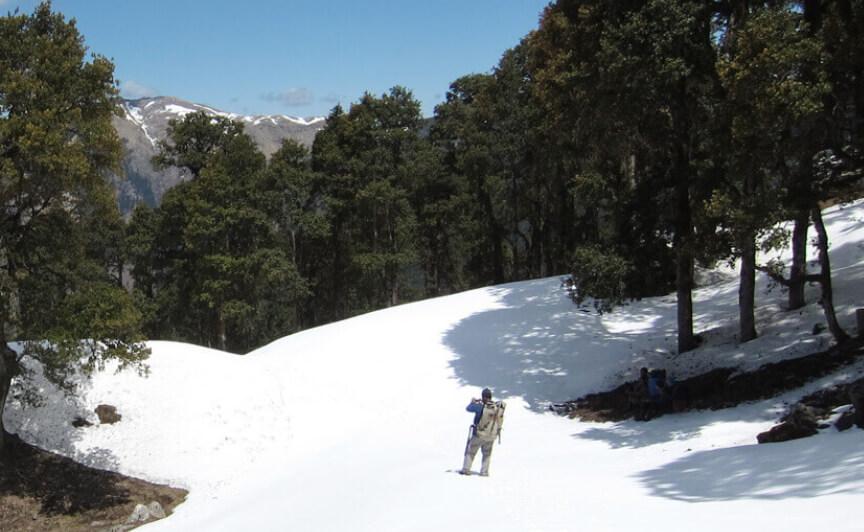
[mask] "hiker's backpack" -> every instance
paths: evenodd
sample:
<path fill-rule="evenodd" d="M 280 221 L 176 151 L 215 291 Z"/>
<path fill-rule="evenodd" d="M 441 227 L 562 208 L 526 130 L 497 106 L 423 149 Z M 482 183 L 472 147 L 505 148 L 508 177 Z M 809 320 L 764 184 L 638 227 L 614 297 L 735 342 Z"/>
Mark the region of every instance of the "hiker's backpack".
<path fill-rule="evenodd" d="M 483 411 L 479 420 L 475 428 L 475 434 L 481 441 L 492 441 L 499 437 L 504 417 L 504 413 L 506 405 L 502 400 L 497 402 L 488 402 L 484 403 Z"/>

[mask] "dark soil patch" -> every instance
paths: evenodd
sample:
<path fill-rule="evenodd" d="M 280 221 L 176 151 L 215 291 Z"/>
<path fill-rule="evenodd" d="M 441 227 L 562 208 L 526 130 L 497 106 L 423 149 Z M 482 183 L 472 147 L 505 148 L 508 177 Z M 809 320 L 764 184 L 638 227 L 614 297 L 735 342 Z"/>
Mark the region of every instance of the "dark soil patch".
<path fill-rule="evenodd" d="M 170 514 L 177 505 L 183 502 L 188 491 L 154 484 L 115 473 L 86 467 L 69 459 L 28 445 L 15 436 L 7 434 L 7 445 L 0 459 L 0 529 L 27 532 L 58 530 L 74 532 L 104 530 L 124 523 L 138 504 L 160 503 L 166 514 Z"/>
<path fill-rule="evenodd" d="M 675 411 L 700 410 L 730 408 L 746 402 L 766 399 L 800 387 L 852 363 L 864 354 L 864 343 L 858 338 L 821 352 L 798 358 L 765 365 L 752 372 L 735 374 L 737 368 L 720 368 L 679 382 L 687 400 L 676 405 Z M 556 412 L 587 421 L 620 421 L 633 417 L 635 412 L 630 402 L 630 394 L 635 382 L 629 382 L 609 391 L 587 395 L 582 398 L 552 406 Z M 820 399 L 832 398 L 835 408 L 849 403 L 847 390 L 839 389 L 818 394 Z"/>

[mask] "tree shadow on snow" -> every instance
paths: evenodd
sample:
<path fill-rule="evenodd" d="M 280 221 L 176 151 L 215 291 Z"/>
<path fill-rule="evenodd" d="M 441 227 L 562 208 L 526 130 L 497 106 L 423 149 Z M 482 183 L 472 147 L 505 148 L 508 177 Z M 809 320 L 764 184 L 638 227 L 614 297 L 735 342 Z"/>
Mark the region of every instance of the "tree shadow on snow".
<path fill-rule="evenodd" d="M 640 357 L 605 356 L 609 353 L 649 351 L 644 335 L 663 338 L 664 332 L 649 328 L 642 332 L 619 334 L 610 331 L 603 325 L 603 317 L 596 312 L 578 308 L 567 296 L 566 291 L 553 281 L 541 280 L 506 286 L 496 290 L 504 307 L 475 314 L 461 321 L 445 335 L 444 343 L 456 356 L 450 363 L 457 377 L 467 385 L 492 388 L 497 397 L 520 396 L 535 410 L 544 409 L 549 402 L 555 402 L 604 387 L 597 381 L 597 375 L 637 375 Z M 666 314 L 674 315 L 674 304 L 668 308 L 657 306 L 647 310 L 622 307 L 619 312 L 642 313 L 660 323 L 667 323 Z M 674 338 L 674 331 L 665 331 L 667 337 Z"/>
<path fill-rule="evenodd" d="M 574 438 L 604 442 L 609 445 L 611 449 L 641 448 L 661 443 L 690 439 L 700 434 L 702 428 L 707 422 L 696 425 L 684 425 L 670 429 L 668 425 L 655 422 L 636 422 L 628 421 L 609 427 L 588 429 L 581 433 L 574 435 Z"/>
<path fill-rule="evenodd" d="M 580 432 L 573 434 L 573 438 L 606 443 L 611 449 L 636 449 L 661 444 L 689 440 L 698 436 L 708 427 L 737 422 L 743 419 L 754 421 L 764 421 L 766 425 L 772 423 L 778 416 L 778 401 L 748 403 L 732 408 L 725 408 L 717 410 L 700 410 L 695 412 L 669 413 L 646 422 L 636 421 L 632 419 L 611 423 L 600 423 L 582 427 Z M 751 441 L 756 442 L 756 433 Z"/>
<path fill-rule="evenodd" d="M 815 437 L 790 442 L 730 448 L 697 452 L 658 468 L 640 473 L 636 476 L 649 490 L 653 496 L 689 502 L 727 501 L 744 499 L 759 500 L 776 500 L 792 498 L 808 498 L 840 493 L 864 494 L 864 450 L 855 434 L 845 437 Z"/>
<path fill-rule="evenodd" d="M 589 307 L 578 308 L 569 298 L 566 291 L 555 280 L 546 279 L 501 286 L 490 290 L 500 299 L 501 307 L 477 313 L 462 320 L 446 333 L 443 342 L 455 355 L 450 364 L 459 380 L 468 386 L 491 387 L 497 397 L 522 396 L 532 409 L 543 410 L 549 402 L 561 402 L 614 387 L 637 378 L 639 367 L 667 367 L 672 363 L 677 349 L 676 301 L 674 295 L 649 299 L 616 308 L 614 314 L 601 315 Z M 694 320 L 703 339 L 702 354 L 715 362 L 680 367 L 681 377 L 706 371 L 716 364 L 716 356 L 744 356 L 734 348 L 737 324 L 737 286 L 734 276 L 719 278 L 695 292 Z M 843 287 L 864 280 L 864 263 L 860 259 L 864 251 L 859 243 L 845 243 L 830 250 L 835 269 L 845 269 L 842 278 L 835 281 L 838 288 L 834 298 L 839 305 L 850 305 Z M 784 315 L 782 309 L 786 296 L 778 290 L 767 293 L 767 281 L 760 275 L 759 304 L 762 313 L 779 314 L 781 319 L 798 319 L 799 312 Z M 803 349 L 799 356 L 820 348 L 816 343 L 793 342 L 791 349 Z M 854 315 L 843 307 L 840 319 L 847 328 Z M 759 327 L 771 328 L 769 318 L 761 317 Z M 807 294 L 810 302 L 819 296 L 811 291 Z M 772 333 L 777 339 L 788 332 L 780 331 Z M 720 365 L 736 365 L 736 359 Z"/>
<path fill-rule="evenodd" d="M 92 385 L 90 378 L 80 373 L 73 377 L 75 387 L 73 392 L 67 395 L 43 376 L 41 368 L 31 362 L 30 366 L 33 371 L 32 380 L 24 383 L 18 381 L 14 382 L 4 414 L 10 432 L 40 448 L 68 457 L 77 462 L 86 466 L 104 470 L 116 470 L 119 464 L 116 455 L 109 449 L 94 447 L 83 449 L 80 444 L 87 431 L 99 430 L 99 421 L 94 409 L 95 405 L 85 404 L 84 398 Z M 32 405 L 18 399 L 23 385 L 41 389 L 40 405 Z M 75 420 L 87 420 L 91 425 L 76 426 Z M 105 401 L 110 403 L 110 398 L 106 397 Z"/>

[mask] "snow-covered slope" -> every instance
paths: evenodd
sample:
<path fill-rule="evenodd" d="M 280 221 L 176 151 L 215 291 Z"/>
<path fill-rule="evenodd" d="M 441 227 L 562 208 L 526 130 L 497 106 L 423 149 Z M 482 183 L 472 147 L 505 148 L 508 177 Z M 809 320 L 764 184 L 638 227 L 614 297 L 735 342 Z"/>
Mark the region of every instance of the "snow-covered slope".
<path fill-rule="evenodd" d="M 144 527 L 148 530 L 665 530 L 858 530 L 864 489 L 864 431 L 829 429 L 814 437 L 782 444 L 756 445 L 755 435 L 773 425 L 788 403 L 817 388 L 864 376 L 862 363 L 785 396 L 728 410 L 671 415 L 646 423 L 580 423 L 546 412 L 545 404 L 599 391 L 635 378 L 640 366 L 664 367 L 680 378 L 717 366 L 739 364 L 743 369 L 828 347 L 829 336 L 812 334 L 813 324 L 823 321 L 818 304 L 793 313 L 782 313 L 783 294 L 758 289 L 761 338 L 742 346 L 734 342 L 737 288 L 733 272 L 714 272 L 713 281 L 695 292 L 696 326 L 708 343 L 693 354 L 674 356 L 674 296 L 644 300 L 602 316 L 575 308 L 555 278 L 489 288 L 393 308 L 296 334 L 241 357 L 177 343 L 154 342 L 149 377 L 106 371 L 83 384 L 79 395 L 68 401 L 55 394 L 44 409 L 24 410 L 13 400 L 6 409 L 8 426 L 29 441 L 97 466 L 190 489 L 189 499 L 168 519 Z M 864 293 L 863 204 L 827 210 L 838 310 L 844 328 L 855 335 L 853 311 Z M 457 476 L 471 417 L 463 408 L 486 385 L 509 402 L 502 443 L 494 448 L 490 478 Z M 77 415 L 89 416 L 101 402 L 117 406 L 124 419 L 118 424 L 72 429 L 68 423 Z"/>

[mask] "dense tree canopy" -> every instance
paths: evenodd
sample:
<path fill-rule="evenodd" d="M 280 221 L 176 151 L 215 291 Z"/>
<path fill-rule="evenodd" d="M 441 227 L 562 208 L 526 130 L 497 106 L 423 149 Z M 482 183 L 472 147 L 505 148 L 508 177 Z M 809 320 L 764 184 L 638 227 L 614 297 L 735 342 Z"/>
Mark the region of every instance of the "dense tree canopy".
<path fill-rule="evenodd" d="M 163 261 L 146 270 L 146 254 L 135 254 L 151 316 L 153 308 L 201 309 L 182 331 L 178 315 L 152 331 L 219 345 L 250 346 L 272 335 L 419 298 L 473 287 L 563 273 L 571 273 L 575 301 L 591 301 L 603 312 L 632 298 L 677 292 L 679 351 L 696 347 L 691 294 L 695 264 L 739 258 L 741 267 L 740 340 L 756 337 L 754 280 L 759 269 L 789 288 L 790 309 L 802 305 L 805 281 L 820 281 L 829 324 L 839 341 L 845 338 L 832 316 L 827 241 L 820 229 L 819 201 L 842 195 L 860 176 L 861 117 L 860 92 L 861 63 L 853 37 L 861 29 L 859 2 L 715 2 L 708 0 L 558 0 L 545 9 L 538 28 L 505 53 L 491 71 L 457 78 L 428 124 L 411 92 L 398 86 L 379 97 L 366 93 L 347 110 L 335 107 L 309 152 L 289 142 L 266 163 L 247 142 L 247 155 L 235 160 L 224 156 L 242 135 L 242 125 L 201 114 L 176 123 L 155 164 L 184 166 L 194 179 L 168 194 L 159 211 L 155 255 Z M 260 257 L 261 247 L 268 250 L 266 270 L 288 274 L 284 298 L 242 299 L 256 284 L 229 275 L 239 257 Z M 755 252 L 786 244 L 787 234 L 773 230 L 779 220 L 795 219 L 793 264 L 757 264 Z M 806 272 L 807 229 L 814 221 L 823 269 L 816 277 Z M 251 326 L 255 306 L 271 316 L 290 305 L 269 327 Z M 232 239 L 221 230 L 229 226 L 246 240 L 247 251 L 226 253 Z M 257 221 L 243 219 L 244 205 L 263 207 Z M 137 224 L 150 223 L 144 213 L 136 214 Z M 180 282 L 196 273 L 196 282 Z"/>
<path fill-rule="evenodd" d="M 279 234 L 294 230 L 303 184 L 299 175 L 285 177 L 282 165 L 291 164 L 293 146 L 285 145 L 274 157 L 268 172 L 266 159 L 239 123 L 195 113 L 169 123 L 171 144 L 164 143 L 156 161 L 169 161 L 190 171 L 192 179 L 170 190 L 157 211 L 155 224 L 144 213 L 136 212 L 137 235 L 152 230 L 149 251 L 153 260 L 151 273 L 144 272 L 145 286 L 158 309 L 151 324 L 153 332 L 161 336 L 189 340 L 233 351 L 244 351 L 297 329 L 298 302 L 305 296 L 305 284 L 298 271 L 294 246 L 287 244 Z"/>
<path fill-rule="evenodd" d="M 411 288 L 407 280 L 409 267 L 417 263 L 417 222 L 410 195 L 416 184 L 424 180 L 426 176 L 413 174 L 420 167 L 413 164 L 420 150 L 419 126 L 421 122 L 420 105 L 409 91 L 396 87 L 380 97 L 365 94 L 346 114 L 339 107 L 331 113 L 326 126 L 316 137 L 312 155 L 313 167 L 322 174 L 317 191 L 329 221 L 328 243 L 331 268 L 322 269 L 317 285 L 325 288 L 320 293 L 333 319 L 400 303 Z"/>
<path fill-rule="evenodd" d="M 119 217 L 104 178 L 106 170 L 117 170 L 122 149 L 109 123 L 117 104 L 112 64 L 100 56 L 84 62 L 85 49 L 74 25 L 42 4 L 32 16 L 13 15 L 0 20 L 0 105 L 0 193 L 3 209 L 0 237 L 0 341 L 48 339 L 29 348 L 61 382 L 69 360 L 91 355 L 91 363 L 107 355 L 140 360 L 140 323 L 152 338 L 186 340 L 241 353 L 297 330 L 408 301 L 486 285 L 553 275 L 569 275 L 577 302 L 591 302 L 601 312 L 634 298 L 677 292 L 679 350 L 686 351 L 698 345 L 691 298 L 696 264 L 735 259 L 740 263 L 740 341 L 757 336 L 755 274 L 761 269 L 789 290 L 789 308 L 804 305 L 804 283 L 819 282 L 828 325 L 838 342 L 847 337 L 833 314 L 828 242 L 821 219 L 821 202 L 854 196 L 862 167 L 862 4 L 859 0 L 790 2 L 683 0 L 557 0 L 544 9 L 538 28 L 504 53 L 490 71 L 457 78 L 431 118 L 425 120 L 411 91 L 398 86 L 381 95 L 364 94 L 347 108 L 334 107 L 310 150 L 288 139 L 268 160 L 235 120 L 195 112 L 172 122 L 153 165 L 183 168 L 189 179 L 166 193 L 157 209 L 139 205 L 126 222 Z M 787 245 L 790 235 L 775 230 L 778 221 L 792 219 L 793 263 L 757 264 L 757 251 Z M 21 355 L 6 348 L 0 369 L 3 399 L 12 377 L 21 373 Z M 808 230 L 813 223 L 820 272 L 807 273 Z M 81 344 L 80 338 L 103 339 L 102 343 Z"/>
<path fill-rule="evenodd" d="M 99 55 L 86 62 L 86 50 L 74 23 L 51 11 L 51 3 L 43 3 L 30 15 L 15 14 L 0 18 L 0 210 L 0 407 L 1 413 L 13 378 L 27 379 L 25 356 L 42 362 L 47 377 L 68 388 L 75 371 L 92 369 L 110 357 L 135 364 L 147 356 L 140 331 L 141 316 L 128 293 L 120 287 L 118 237 L 124 231 L 106 177 L 107 170 L 118 171 L 122 148 L 110 121 L 118 106 L 111 62 Z M 16 349 L 11 348 L 10 341 L 25 342 Z M 0 416 L 0 444 L 4 433 Z"/>

